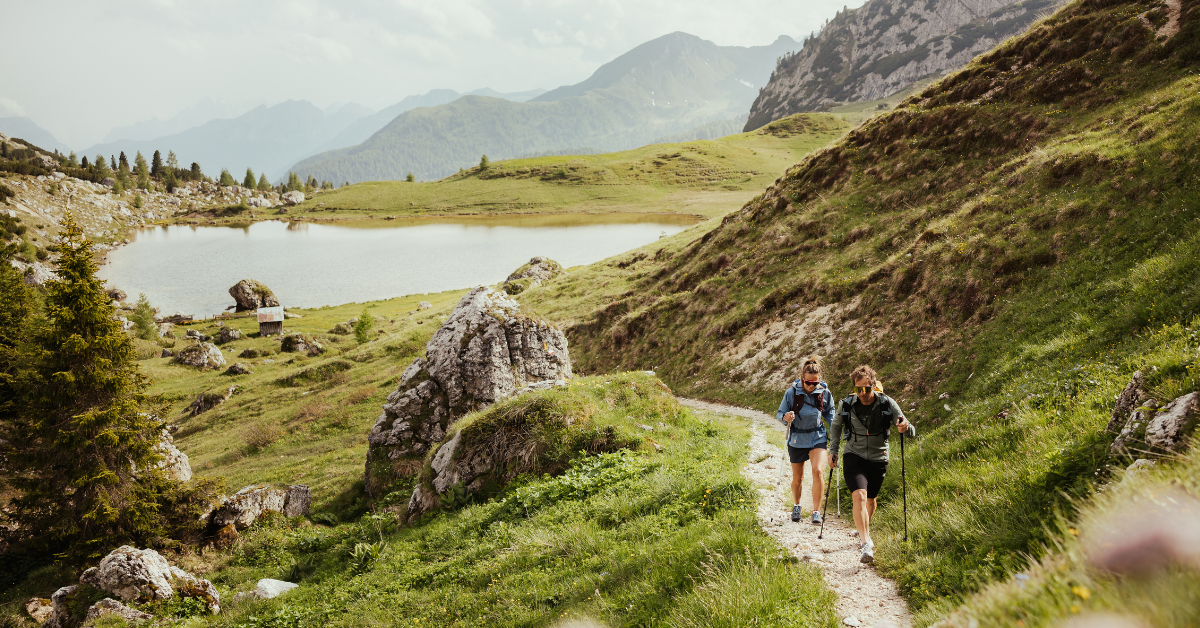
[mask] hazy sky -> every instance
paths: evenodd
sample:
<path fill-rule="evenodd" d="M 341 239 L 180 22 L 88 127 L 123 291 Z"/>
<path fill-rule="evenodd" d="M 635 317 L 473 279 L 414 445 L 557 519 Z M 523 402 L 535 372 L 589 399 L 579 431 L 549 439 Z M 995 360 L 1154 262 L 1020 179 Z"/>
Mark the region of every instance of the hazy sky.
<path fill-rule="evenodd" d="M 847 3 L 843 0 L 687 0 L 366 0 L 356 1 L 210 0 L 40 1 L 0 0 L 0 23 L 6 24 L 0 47 L 0 116 L 26 115 L 77 150 L 100 140 L 110 128 L 155 117 L 167 118 L 205 97 L 244 108 L 302 98 L 323 107 L 336 102 L 358 102 L 377 109 L 437 87 L 466 91 L 487 86 L 505 93 L 581 82 L 599 66 L 647 40 L 681 30 L 723 45 L 766 45 L 783 33 L 798 39 L 818 29 Z"/>

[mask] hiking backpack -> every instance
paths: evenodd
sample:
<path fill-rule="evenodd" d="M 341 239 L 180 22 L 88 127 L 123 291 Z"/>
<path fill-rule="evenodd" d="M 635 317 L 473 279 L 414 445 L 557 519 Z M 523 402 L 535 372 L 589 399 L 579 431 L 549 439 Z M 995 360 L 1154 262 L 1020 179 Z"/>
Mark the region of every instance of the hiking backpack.
<path fill-rule="evenodd" d="M 793 401 L 791 411 L 795 413 L 796 418 L 791 427 L 792 430 L 802 432 L 812 432 L 820 429 L 825 424 L 822 417 L 825 407 L 825 393 L 829 390 L 826 383 L 823 379 L 814 390 L 818 398 L 817 404 L 813 404 L 808 401 L 808 395 L 803 391 L 802 384 L 798 386 L 799 382 L 793 383 Z M 802 429 L 797 427 L 799 416 L 799 410 L 805 405 L 809 405 L 818 409 L 818 426 L 810 429 Z"/>
<path fill-rule="evenodd" d="M 866 419 L 866 437 L 882 434 L 885 439 L 889 437 L 890 428 L 896 418 L 891 409 L 890 398 L 880 392 L 876 392 L 876 401 Z M 856 431 L 853 420 L 854 416 L 853 405 L 857 398 L 856 394 L 852 395 L 843 400 L 839 411 L 846 431 L 844 439 L 849 441 L 852 434 L 856 441 L 862 434 Z"/>

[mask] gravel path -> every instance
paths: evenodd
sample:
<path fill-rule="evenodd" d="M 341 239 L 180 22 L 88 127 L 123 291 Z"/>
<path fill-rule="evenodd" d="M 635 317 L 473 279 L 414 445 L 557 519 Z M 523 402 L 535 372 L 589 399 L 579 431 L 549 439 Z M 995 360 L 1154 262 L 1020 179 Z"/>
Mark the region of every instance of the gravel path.
<path fill-rule="evenodd" d="M 791 522 L 791 471 L 786 452 L 767 440 L 767 429 L 783 434 L 783 426 L 770 416 L 751 409 L 680 398 L 682 404 L 692 408 L 751 419 L 752 434 L 749 461 L 743 472 L 759 494 L 758 519 L 764 530 L 800 560 L 814 562 L 822 567 L 827 582 L 838 595 L 836 610 L 847 626 L 904 627 L 912 626 L 912 616 L 894 581 L 881 576 L 872 566 L 859 563 L 858 538 L 845 499 L 843 503 L 844 519 L 833 515 L 826 518 L 823 539 L 817 539 L 820 528 L 809 523 L 811 500 L 811 474 L 806 468 L 801 503 L 806 516 L 800 524 Z M 831 502 L 827 510 L 837 512 Z"/>

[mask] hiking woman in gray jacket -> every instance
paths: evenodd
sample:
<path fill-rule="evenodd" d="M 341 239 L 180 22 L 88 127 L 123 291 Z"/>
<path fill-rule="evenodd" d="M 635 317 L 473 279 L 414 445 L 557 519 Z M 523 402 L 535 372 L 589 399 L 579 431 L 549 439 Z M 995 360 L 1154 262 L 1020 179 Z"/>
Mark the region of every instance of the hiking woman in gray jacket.
<path fill-rule="evenodd" d="M 893 424 L 902 432 L 915 437 L 915 427 L 909 423 L 896 402 L 877 388 L 878 379 L 876 373 L 869 366 L 860 366 L 851 373 L 856 392 L 841 401 L 832 422 L 830 439 L 832 443 L 831 464 L 834 469 L 838 466 L 841 441 L 845 439 L 845 450 L 843 458 L 843 474 L 847 485 L 852 491 L 854 521 L 860 537 L 861 563 L 871 563 L 874 559 L 874 546 L 870 532 L 870 521 L 876 509 L 876 499 L 886 473 L 889 455 L 888 438 Z"/>
<path fill-rule="evenodd" d="M 812 524 L 821 524 L 820 497 L 824 490 L 822 471 L 825 465 L 828 440 L 826 424 L 833 419 L 834 405 L 833 396 L 825 382 L 821 380 L 821 369 L 818 358 L 810 355 L 803 363 L 800 376 L 785 393 L 777 412 L 777 419 L 788 426 L 787 447 L 792 469 L 792 490 L 794 501 L 791 521 L 798 522 L 801 518 L 802 479 L 805 461 L 811 462 L 812 484 Z"/>

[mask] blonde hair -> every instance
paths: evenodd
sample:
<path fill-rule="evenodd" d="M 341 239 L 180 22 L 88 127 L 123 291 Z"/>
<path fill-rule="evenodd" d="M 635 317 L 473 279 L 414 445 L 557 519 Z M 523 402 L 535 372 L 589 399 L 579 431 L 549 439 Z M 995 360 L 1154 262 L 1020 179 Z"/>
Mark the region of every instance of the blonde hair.
<path fill-rule="evenodd" d="M 821 375 L 821 366 L 819 358 L 815 354 L 804 358 L 801 375 L 808 374 Z"/>

